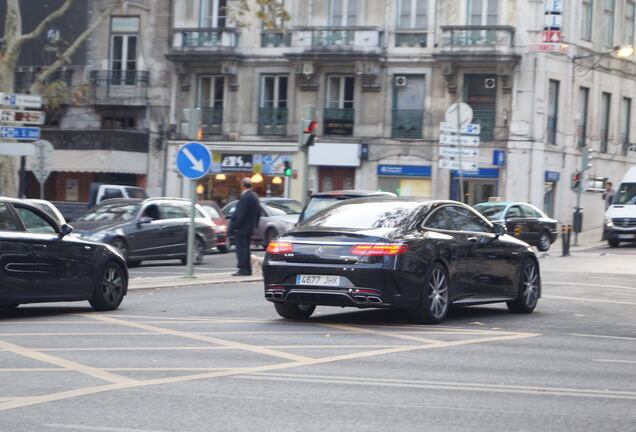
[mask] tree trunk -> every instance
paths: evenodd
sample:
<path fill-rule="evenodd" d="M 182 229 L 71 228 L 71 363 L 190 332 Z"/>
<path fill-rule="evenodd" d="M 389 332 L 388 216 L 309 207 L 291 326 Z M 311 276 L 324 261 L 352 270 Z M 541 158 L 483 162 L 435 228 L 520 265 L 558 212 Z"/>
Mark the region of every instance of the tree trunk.
<path fill-rule="evenodd" d="M 6 51 L 0 53 L 0 92 L 12 93 L 14 89 L 14 78 L 15 68 L 18 56 L 18 51 L 12 48 L 11 42 L 21 31 L 21 18 L 17 12 L 17 3 L 10 0 L 7 4 L 7 14 L 5 18 L 5 43 Z M 17 176 L 15 157 L 0 155 L 0 196 L 16 197 L 18 192 L 16 180 Z"/>

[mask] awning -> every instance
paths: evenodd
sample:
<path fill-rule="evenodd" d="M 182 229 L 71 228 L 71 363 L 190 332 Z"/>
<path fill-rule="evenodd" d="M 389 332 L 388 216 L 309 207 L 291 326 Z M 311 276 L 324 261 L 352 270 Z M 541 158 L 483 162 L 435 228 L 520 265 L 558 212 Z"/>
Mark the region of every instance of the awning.
<path fill-rule="evenodd" d="M 111 173 L 140 174 L 147 174 L 148 158 L 147 153 L 107 150 L 55 150 L 52 157 L 51 171 L 64 172 L 88 172 Z M 31 166 L 34 162 L 33 157 L 27 157 L 27 169 L 31 171 Z"/>

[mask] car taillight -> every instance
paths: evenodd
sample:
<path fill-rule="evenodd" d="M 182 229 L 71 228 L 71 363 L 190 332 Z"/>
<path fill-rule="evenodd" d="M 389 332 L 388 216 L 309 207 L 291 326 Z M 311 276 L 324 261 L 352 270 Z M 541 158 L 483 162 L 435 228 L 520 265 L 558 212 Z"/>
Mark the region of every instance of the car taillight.
<path fill-rule="evenodd" d="M 360 244 L 354 246 L 351 250 L 351 254 L 359 256 L 392 256 L 399 255 L 404 253 L 408 251 L 408 246 L 403 244 Z"/>
<path fill-rule="evenodd" d="M 284 254 L 291 253 L 293 249 L 292 243 L 289 242 L 271 241 L 267 247 L 266 252 L 272 254 Z"/>

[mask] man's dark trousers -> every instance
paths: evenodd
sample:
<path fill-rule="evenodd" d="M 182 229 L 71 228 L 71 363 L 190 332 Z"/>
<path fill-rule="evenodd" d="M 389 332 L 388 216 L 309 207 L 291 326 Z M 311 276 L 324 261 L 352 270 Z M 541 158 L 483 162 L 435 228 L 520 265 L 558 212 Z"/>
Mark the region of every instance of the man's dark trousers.
<path fill-rule="evenodd" d="M 247 235 L 237 234 L 235 238 L 237 259 L 238 263 L 238 269 L 239 273 L 244 274 L 251 274 L 251 261 L 250 250 L 251 236 Z"/>

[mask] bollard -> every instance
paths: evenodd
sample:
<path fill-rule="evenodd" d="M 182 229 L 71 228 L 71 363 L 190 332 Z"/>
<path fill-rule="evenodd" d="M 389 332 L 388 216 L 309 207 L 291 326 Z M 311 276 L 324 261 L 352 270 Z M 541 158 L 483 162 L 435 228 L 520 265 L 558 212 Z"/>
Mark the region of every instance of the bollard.
<path fill-rule="evenodd" d="M 566 256 L 569 256 L 570 254 L 571 239 L 572 229 L 572 225 L 567 225 L 567 230 L 566 249 L 567 249 Z"/>
<path fill-rule="evenodd" d="M 567 237 L 567 225 L 562 225 L 560 230 L 561 234 L 562 244 L 562 257 L 568 256 L 567 243 L 566 245 Z"/>

